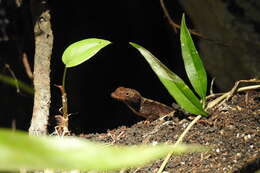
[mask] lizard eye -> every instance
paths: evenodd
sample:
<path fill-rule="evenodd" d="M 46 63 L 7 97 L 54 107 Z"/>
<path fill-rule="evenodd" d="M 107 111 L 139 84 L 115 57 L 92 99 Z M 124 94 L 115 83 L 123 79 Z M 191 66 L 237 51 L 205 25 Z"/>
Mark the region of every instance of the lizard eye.
<path fill-rule="evenodd" d="M 130 93 L 126 92 L 126 96 L 129 96 L 129 94 Z"/>

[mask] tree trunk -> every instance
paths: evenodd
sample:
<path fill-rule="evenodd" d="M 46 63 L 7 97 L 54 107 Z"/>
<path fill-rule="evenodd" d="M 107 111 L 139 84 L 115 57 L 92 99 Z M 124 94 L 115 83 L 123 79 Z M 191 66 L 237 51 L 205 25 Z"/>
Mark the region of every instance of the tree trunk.
<path fill-rule="evenodd" d="M 31 125 L 29 129 L 29 135 L 43 135 L 47 134 L 47 128 L 49 112 L 50 102 L 51 97 L 50 92 L 50 60 L 52 51 L 53 41 L 53 36 L 51 28 L 50 17 L 49 10 L 45 8 L 47 2 L 38 0 L 31 0 L 31 7 L 34 25 L 35 45 L 34 69 L 34 80 L 33 80 L 35 92 L 34 99 L 33 115 L 32 116 Z"/>

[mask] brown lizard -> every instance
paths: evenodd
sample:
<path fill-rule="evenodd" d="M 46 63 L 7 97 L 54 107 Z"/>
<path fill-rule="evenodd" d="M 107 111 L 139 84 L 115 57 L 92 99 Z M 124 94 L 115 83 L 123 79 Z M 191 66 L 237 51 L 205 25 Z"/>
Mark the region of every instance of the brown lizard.
<path fill-rule="evenodd" d="M 175 113 L 175 109 L 171 107 L 165 105 L 159 102 L 143 97 L 142 96 L 139 92 L 133 89 L 129 88 L 122 87 L 118 87 L 115 91 L 111 93 L 111 97 L 120 101 L 124 102 L 135 114 L 143 117 L 151 121 L 159 118 L 168 114 L 173 114 Z"/>

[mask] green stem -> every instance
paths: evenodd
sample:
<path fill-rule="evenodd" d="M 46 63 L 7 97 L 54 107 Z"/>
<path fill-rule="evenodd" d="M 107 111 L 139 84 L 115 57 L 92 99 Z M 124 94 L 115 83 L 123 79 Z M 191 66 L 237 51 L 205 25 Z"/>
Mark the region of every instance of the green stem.
<path fill-rule="evenodd" d="M 65 92 L 65 85 L 66 79 L 67 67 L 65 67 L 63 75 L 62 84 L 62 85 Z"/>
<path fill-rule="evenodd" d="M 206 109 L 206 97 L 202 99 L 202 103 L 204 111 L 206 111 L 205 107 Z"/>

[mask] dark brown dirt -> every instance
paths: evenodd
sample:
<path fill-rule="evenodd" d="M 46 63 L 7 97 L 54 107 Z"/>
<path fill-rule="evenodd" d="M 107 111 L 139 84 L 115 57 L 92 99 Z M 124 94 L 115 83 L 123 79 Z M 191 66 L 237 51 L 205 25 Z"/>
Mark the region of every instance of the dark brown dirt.
<path fill-rule="evenodd" d="M 180 156 L 172 156 L 165 169 L 166 172 L 175 173 L 221 173 L 226 172 L 231 173 L 239 173 L 237 172 L 250 173 L 260 169 L 260 91 L 248 91 L 250 92 L 237 94 L 231 98 L 231 100 L 212 110 L 210 110 L 210 116 L 207 118 L 203 118 L 195 124 L 185 137 L 183 143 L 194 144 L 194 143 L 213 147 L 213 148 L 210 152 L 202 153 L 188 154 Z M 105 134 L 96 134 L 80 135 L 83 137 L 95 141 L 99 141 L 116 144 L 124 144 L 126 145 L 155 142 L 162 143 L 170 140 L 174 143 L 187 126 L 192 121 L 187 118 L 182 119 L 176 117 L 169 121 L 161 121 L 157 120 L 151 123 L 144 121 L 138 123 L 129 128 L 123 126 L 113 130 L 109 131 Z M 141 173 L 156 172 L 162 163 L 162 159 L 157 161 L 137 170 L 135 169 L 125 171 L 125 173 L 136 172 Z"/>

